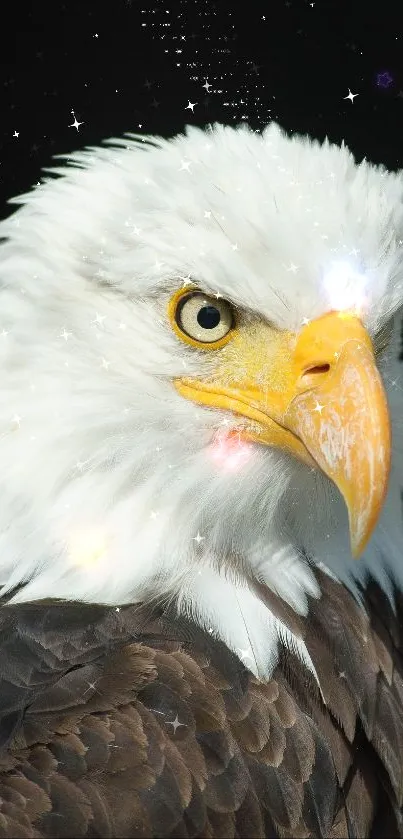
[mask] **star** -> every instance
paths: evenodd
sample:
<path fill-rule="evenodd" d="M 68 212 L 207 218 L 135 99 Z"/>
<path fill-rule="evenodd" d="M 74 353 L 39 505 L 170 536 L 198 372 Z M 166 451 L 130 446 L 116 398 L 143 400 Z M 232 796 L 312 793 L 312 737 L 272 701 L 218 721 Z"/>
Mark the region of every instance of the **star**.
<path fill-rule="evenodd" d="M 201 86 L 206 90 L 207 94 L 212 85 L 206 80 L 204 85 Z"/>
<path fill-rule="evenodd" d="M 103 357 L 102 360 L 101 364 L 102 368 L 106 369 L 107 370 L 110 365 L 110 362 L 106 361 Z"/>
<path fill-rule="evenodd" d="M 348 99 L 353 103 L 355 97 L 359 95 L 360 94 L 353 94 L 349 88 L 349 92 L 348 95 L 343 99 Z"/>
<path fill-rule="evenodd" d="M 205 537 L 202 537 L 198 531 L 197 535 L 193 539 L 193 541 L 196 541 L 198 545 L 203 541 Z"/>
<path fill-rule="evenodd" d="M 96 691 L 96 685 L 99 680 L 98 678 L 95 682 L 87 682 L 88 686 L 87 690 L 85 691 L 83 695 L 85 696 L 85 694 L 91 690 Z"/>
<path fill-rule="evenodd" d="M 64 328 L 62 332 L 60 333 L 59 337 L 62 337 L 67 343 L 68 338 L 73 334 L 71 332 L 67 332 L 65 328 Z"/>
<path fill-rule="evenodd" d="M 204 218 L 206 218 L 210 219 L 211 217 L 211 211 L 205 211 L 204 214 Z"/>
<path fill-rule="evenodd" d="M 189 168 L 191 164 L 191 161 L 182 160 L 181 162 L 181 166 L 179 170 L 180 171 L 186 171 L 190 173 L 190 169 Z"/>
<path fill-rule="evenodd" d="M 302 325 L 307 325 L 311 322 L 310 321 L 308 318 L 304 317 L 301 322 Z"/>
<path fill-rule="evenodd" d="M 97 311 L 95 319 L 90 323 L 95 323 L 99 325 L 101 325 L 104 319 L 105 321 L 106 317 L 107 316 L 101 316 Z"/>
<path fill-rule="evenodd" d="M 321 414 L 325 406 L 320 404 L 317 400 L 316 405 L 314 410 L 320 414 Z"/>
<path fill-rule="evenodd" d="M 75 127 L 78 133 L 79 126 L 83 124 L 83 122 L 78 122 L 75 115 L 73 110 L 70 112 L 73 114 L 74 118 L 74 122 L 69 126 L 67 127 Z"/>
<path fill-rule="evenodd" d="M 145 88 L 146 86 L 148 90 L 149 90 L 153 83 L 154 82 L 150 82 L 147 78 L 144 84 Z"/>
<path fill-rule="evenodd" d="M 18 138 L 19 136 L 19 132 L 15 131 L 14 130 L 13 137 L 14 137 Z"/>
<path fill-rule="evenodd" d="M 298 266 L 291 262 L 289 267 L 287 269 L 288 272 L 296 273 L 298 270 Z"/>
<path fill-rule="evenodd" d="M 189 109 L 193 112 L 192 113 L 194 112 L 194 108 L 197 103 L 191 103 L 189 100 L 188 104 L 185 109 Z"/>
<path fill-rule="evenodd" d="M 176 734 L 176 732 L 177 728 L 182 727 L 185 725 L 181 723 L 180 723 L 178 719 L 178 715 L 176 715 L 175 719 L 172 721 L 166 721 L 167 726 L 168 725 L 172 725 L 173 726 L 174 734 Z"/>
<path fill-rule="evenodd" d="M 221 292 L 217 292 L 213 295 L 215 296 L 217 300 L 221 297 L 223 296 L 219 293 Z M 228 422 L 228 421 L 229 420 L 225 421 Z"/>

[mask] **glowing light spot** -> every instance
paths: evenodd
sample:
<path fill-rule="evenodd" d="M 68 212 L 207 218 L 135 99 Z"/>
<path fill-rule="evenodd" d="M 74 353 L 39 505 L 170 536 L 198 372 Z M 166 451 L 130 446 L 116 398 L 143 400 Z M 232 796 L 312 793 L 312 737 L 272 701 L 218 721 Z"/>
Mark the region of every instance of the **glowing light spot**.
<path fill-rule="evenodd" d="M 253 446 L 245 441 L 241 440 L 240 432 L 233 431 L 227 432 L 219 432 L 215 437 L 210 447 L 210 453 L 213 460 L 226 471 L 238 471 L 250 458 L 253 451 Z"/>
<path fill-rule="evenodd" d="M 387 70 L 376 74 L 376 83 L 378 87 L 385 88 L 389 88 L 393 83 L 393 77 Z"/>
<path fill-rule="evenodd" d="M 102 534 L 96 528 L 86 528 L 77 532 L 70 538 L 69 553 L 72 563 L 82 567 L 90 568 L 97 567 L 101 561 L 106 558 L 106 541 Z"/>
<path fill-rule="evenodd" d="M 325 275 L 323 279 L 323 286 L 327 294 L 331 309 L 338 310 L 345 313 L 346 317 L 353 315 L 360 315 L 369 301 L 365 292 L 368 281 L 367 277 L 358 271 L 349 262 L 336 262 Z"/>

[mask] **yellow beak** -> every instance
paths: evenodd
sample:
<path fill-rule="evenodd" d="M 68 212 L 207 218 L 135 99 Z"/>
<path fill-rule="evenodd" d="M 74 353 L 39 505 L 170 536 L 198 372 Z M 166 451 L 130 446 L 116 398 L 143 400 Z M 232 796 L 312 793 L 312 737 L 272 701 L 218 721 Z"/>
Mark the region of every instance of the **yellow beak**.
<path fill-rule="evenodd" d="M 271 345 L 271 371 L 260 385 L 264 371 L 257 369 L 255 355 L 246 338 L 239 337 L 230 375 L 228 363 L 209 384 L 197 379 L 182 378 L 175 381 L 176 388 L 183 396 L 208 406 L 229 410 L 251 421 L 249 428 L 241 432 L 244 438 L 284 449 L 309 465 L 316 465 L 334 482 L 345 499 L 349 517 L 351 549 L 355 558 L 362 553 L 375 527 L 385 498 L 390 470 L 391 436 L 388 406 L 381 378 L 377 369 L 371 340 L 360 320 L 354 315 L 341 312 L 331 312 L 305 325 L 299 334 L 283 333 L 277 349 Z"/>

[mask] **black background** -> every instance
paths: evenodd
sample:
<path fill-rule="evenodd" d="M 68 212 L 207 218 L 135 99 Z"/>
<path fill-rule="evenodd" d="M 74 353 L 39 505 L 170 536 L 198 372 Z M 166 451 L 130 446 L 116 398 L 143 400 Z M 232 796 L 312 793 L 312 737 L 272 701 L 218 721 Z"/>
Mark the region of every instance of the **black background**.
<path fill-rule="evenodd" d="M 346 142 L 356 154 L 394 169 L 403 167 L 403 7 L 398 14 L 399 1 L 325 0 L 254 0 L 241 4 L 203 0 L 99 0 L 49 4 L 35 0 L 2 5 L 0 44 L 1 79 L 0 124 L 0 211 L 4 217 L 12 210 L 6 200 L 40 183 L 42 167 L 50 166 L 52 157 L 130 131 L 171 135 L 182 130 L 187 123 L 203 126 L 218 121 L 234 125 L 242 121 L 259 130 L 273 117 L 287 129 Z M 350 91 L 357 95 L 353 102 L 345 98 Z M 71 127 L 75 117 L 81 126 Z"/>

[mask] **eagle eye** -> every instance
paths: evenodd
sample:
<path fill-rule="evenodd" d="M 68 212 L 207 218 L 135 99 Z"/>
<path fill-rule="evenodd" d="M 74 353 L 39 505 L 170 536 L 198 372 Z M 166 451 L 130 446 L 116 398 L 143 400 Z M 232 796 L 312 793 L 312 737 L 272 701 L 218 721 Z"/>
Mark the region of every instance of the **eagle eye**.
<path fill-rule="evenodd" d="M 171 321 L 176 333 L 186 342 L 194 346 L 207 349 L 216 349 L 224 345 L 230 338 L 235 325 L 235 319 L 233 306 L 227 300 L 204 294 L 200 290 L 182 291 L 177 293 L 170 302 L 169 312 Z"/>

